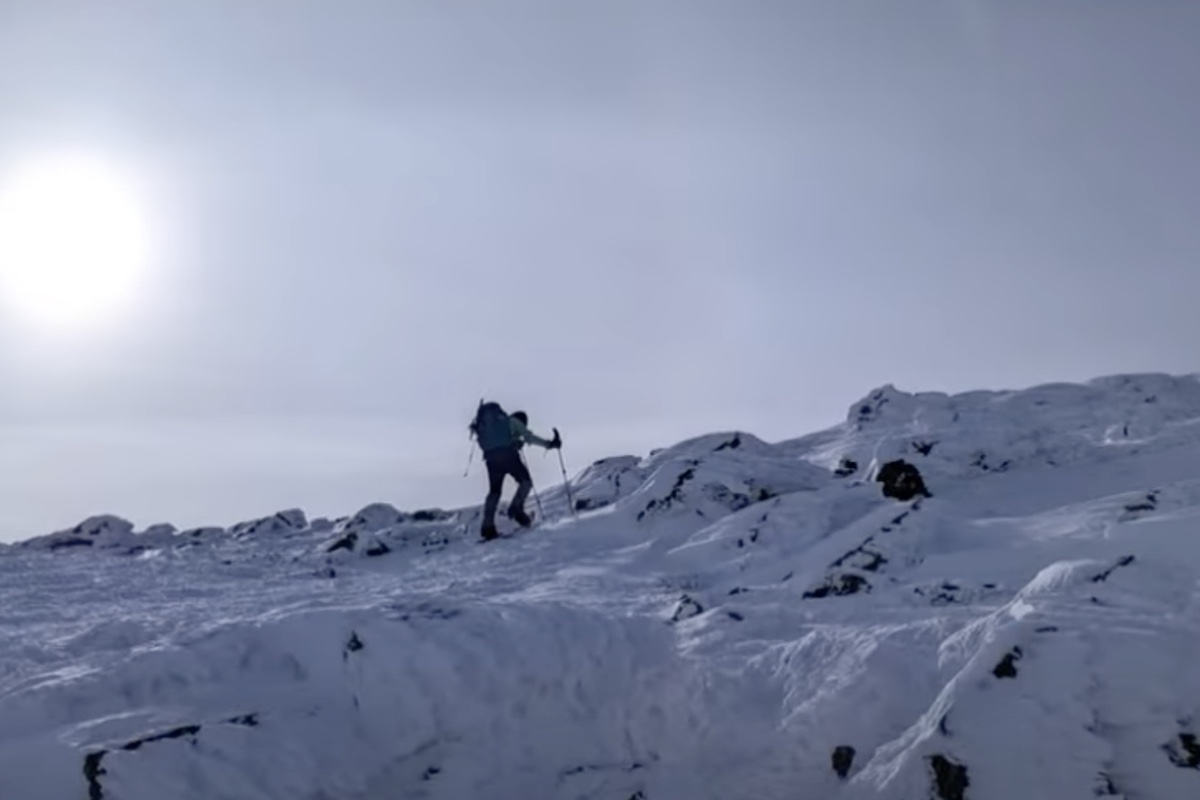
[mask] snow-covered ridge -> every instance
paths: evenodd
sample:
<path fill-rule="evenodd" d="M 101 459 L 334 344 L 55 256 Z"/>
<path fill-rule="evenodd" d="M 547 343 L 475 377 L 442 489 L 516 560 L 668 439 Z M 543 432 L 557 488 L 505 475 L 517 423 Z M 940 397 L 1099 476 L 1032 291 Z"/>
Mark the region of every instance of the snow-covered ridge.
<path fill-rule="evenodd" d="M 618 456 L 592 464 L 563 486 L 541 491 L 545 524 L 496 543 L 478 543 L 479 508 L 403 512 L 382 503 L 337 520 L 312 520 L 294 509 L 225 529 L 146 529 L 107 515 L 0 551 L 0 798 L 44 798 L 587 798 L 619 800 L 678 798 L 1194 798 L 1200 789 L 1200 380 L 1193 376 L 1129 375 L 1008 392 L 909 394 L 885 385 L 851 406 L 843 425 L 773 445 L 742 431 L 707 435 L 641 456 Z"/>

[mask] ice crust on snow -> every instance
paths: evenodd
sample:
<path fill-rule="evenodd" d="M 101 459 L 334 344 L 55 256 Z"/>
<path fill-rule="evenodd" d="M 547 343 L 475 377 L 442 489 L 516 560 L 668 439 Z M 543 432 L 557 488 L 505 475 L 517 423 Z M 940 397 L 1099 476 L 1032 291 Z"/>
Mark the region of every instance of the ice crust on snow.
<path fill-rule="evenodd" d="M 599 800 L 726 798 L 1162 798 L 1200 798 L 1200 383 L 1194 376 L 1126 375 L 1017 391 L 910 394 L 885 385 L 851 406 L 844 424 L 793 440 L 770 444 L 740 430 L 699 437 L 642 456 L 617 456 L 588 465 L 563 486 L 541 491 L 547 521 L 508 540 L 478 543 L 479 507 L 402 511 L 381 502 L 337 520 L 310 520 L 297 508 L 231 527 L 180 531 L 163 523 L 140 531 L 117 516 L 95 516 L 73 528 L 0 548 L 0 798 L 189 799 L 588 798 Z M 917 467 L 933 495 L 902 502 L 884 497 L 874 478 L 885 464 L 901 459 Z"/>

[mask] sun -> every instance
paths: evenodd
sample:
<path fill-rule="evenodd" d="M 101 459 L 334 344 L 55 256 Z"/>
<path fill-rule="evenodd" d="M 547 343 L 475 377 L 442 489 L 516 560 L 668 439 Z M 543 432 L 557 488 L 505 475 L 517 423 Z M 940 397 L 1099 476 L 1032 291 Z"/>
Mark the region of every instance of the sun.
<path fill-rule="evenodd" d="M 94 323 L 116 314 L 132 300 L 147 267 L 148 241 L 144 215 L 131 181 L 105 160 L 79 154 L 61 154 L 26 161 L 0 176 L 0 304 L 38 323 L 63 327 Z"/>

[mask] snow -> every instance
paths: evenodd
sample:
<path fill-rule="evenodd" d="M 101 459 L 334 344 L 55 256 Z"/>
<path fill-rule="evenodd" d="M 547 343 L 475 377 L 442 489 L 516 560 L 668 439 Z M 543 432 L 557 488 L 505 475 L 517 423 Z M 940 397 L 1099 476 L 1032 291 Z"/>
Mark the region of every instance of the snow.
<path fill-rule="evenodd" d="M 296 508 L 224 529 L 146 528 L 107 515 L 0 550 L 0 799 L 9 800 L 207 798 L 336 800 L 498 798 L 653 800 L 681 798 L 992 799 L 1121 797 L 1171 800 L 1200 795 L 1200 381 L 1195 376 L 1129 375 L 1007 392 L 907 393 L 886 385 L 851 406 L 845 423 L 795 440 L 768 444 L 743 431 L 716 432 L 641 456 L 620 455 L 583 468 L 565 487 L 542 487 L 543 525 L 488 544 L 478 542 L 479 508 L 403 511 L 380 502 L 339 520 L 310 520 Z M 919 469 L 931 497 L 885 498 L 876 479 L 883 464 L 900 458 Z"/>

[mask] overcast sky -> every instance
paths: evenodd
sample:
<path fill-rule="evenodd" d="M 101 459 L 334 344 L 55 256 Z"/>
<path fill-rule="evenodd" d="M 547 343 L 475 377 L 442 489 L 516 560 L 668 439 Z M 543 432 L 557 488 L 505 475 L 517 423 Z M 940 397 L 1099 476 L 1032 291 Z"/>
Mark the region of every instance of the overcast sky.
<path fill-rule="evenodd" d="M 1197 372 L 1200 335 L 1200 3 L 941 0 L 937 2 L 614 0 L 593 3 L 210 0 L 203 2 L 0 0 L 0 168 L 56 147 L 83 149 L 137 174 L 156 246 L 140 304 L 94 330 L 65 332 L 0 318 L 0 539 L 40 534 L 104 511 L 147 523 L 226 524 L 293 506 L 335 517 L 378 499 L 406 508 L 478 502 L 486 487 L 478 466 L 466 480 L 466 424 L 481 394 L 529 412 L 535 432 L 561 427 L 572 472 L 604 454 L 641 453 L 703 431 L 741 428 L 775 441 L 837 423 L 857 397 L 886 382 L 907 390 L 1007 388 L 1121 372 Z M 542 484 L 559 477 L 555 459 L 530 455 Z"/>

